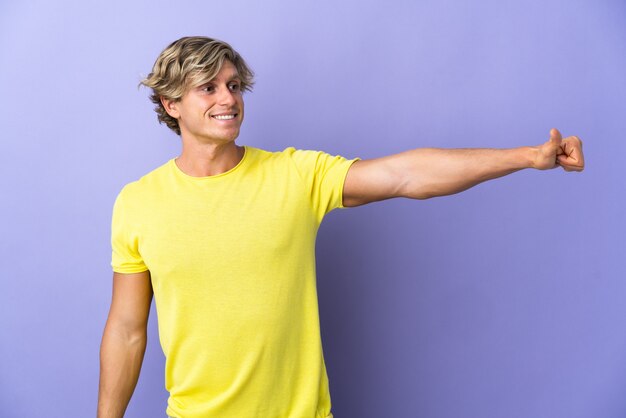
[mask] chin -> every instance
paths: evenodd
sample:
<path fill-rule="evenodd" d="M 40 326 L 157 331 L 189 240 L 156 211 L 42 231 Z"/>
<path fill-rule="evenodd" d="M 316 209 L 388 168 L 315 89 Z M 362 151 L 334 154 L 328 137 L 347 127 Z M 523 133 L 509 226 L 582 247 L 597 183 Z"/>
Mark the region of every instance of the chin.
<path fill-rule="evenodd" d="M 238 137 L 238 135 L 233 136 L 235 137 L 222 138 L 221 142 L 226 143 L 234 143 Z"/>

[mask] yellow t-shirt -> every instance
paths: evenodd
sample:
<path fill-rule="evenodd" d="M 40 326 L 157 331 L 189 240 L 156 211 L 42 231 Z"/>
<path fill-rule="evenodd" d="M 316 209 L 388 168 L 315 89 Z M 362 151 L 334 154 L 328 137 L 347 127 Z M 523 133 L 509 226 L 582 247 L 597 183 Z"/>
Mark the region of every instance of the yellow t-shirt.
<path fill-rule="evenodd" d="M 122 274 L 150 270 L 157 312 L 160 342 L 166 358 L 165 383 L 169 394 L 167 414 L 174 417 L 191 418 L 332 418 L 329 388 L 320 335 L 315 273 L 315 238 L 323 217 L 334 208 L 342 208 L 343 183 L 352 160 L 318 151 L 287 148 L 281 152 L 270 152 L 246 146 L 244 157 L 234 168 L 222 174 L 206 177 L 192 177 L 182 172 L 173 159 L 122 189 L 114 205 L 112 223 L 112 268 Z"/>

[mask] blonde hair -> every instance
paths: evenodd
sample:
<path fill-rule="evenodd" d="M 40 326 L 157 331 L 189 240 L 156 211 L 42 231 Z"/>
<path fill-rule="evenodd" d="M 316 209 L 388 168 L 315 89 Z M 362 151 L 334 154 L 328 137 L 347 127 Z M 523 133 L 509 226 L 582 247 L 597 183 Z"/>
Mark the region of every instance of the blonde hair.
<path fill-rule="evenodd" d="M 176 101 L 180 100 L 189 89 L 197 87 L 208 82 L 214 78 L 220 70 L 225 59 L 231 61 L 236 68 L 240 77 L 242 91 L 251 91 L 254 83 L 254 74 L 239 54 L 226 42 L 206 37 L 196 36 L 179 38 L 162 51 L 155 62 L 152 71 L 140 84 L 152 89 L 151 101 L 156 105 L 154 109 L 157 114 L 160 123 L 164 123 L 180 136 L 180 129 L 177 119 L 170 116 L 166 111 L 161 102 L 161 98 Z"/>

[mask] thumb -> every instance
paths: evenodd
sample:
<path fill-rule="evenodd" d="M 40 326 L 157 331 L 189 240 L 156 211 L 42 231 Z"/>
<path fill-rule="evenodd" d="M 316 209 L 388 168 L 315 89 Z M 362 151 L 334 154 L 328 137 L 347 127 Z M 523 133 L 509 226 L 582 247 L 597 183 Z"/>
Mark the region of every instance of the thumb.
<path fill-rule="evenodd" d="M 550 131 L 550 142 L 556 145 L 560 145 L 561 143 L 562 138 L 561 134 L 556 128 L 552 128 Z"/>

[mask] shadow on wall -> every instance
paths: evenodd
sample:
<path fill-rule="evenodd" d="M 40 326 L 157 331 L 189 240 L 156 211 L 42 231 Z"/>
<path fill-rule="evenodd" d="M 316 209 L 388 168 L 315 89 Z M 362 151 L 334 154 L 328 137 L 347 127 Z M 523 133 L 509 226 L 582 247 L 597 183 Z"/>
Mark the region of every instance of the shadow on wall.
<path fill-rule="evenodd" d="M 398 389 L 404 384 L 396 377 L 408 371 L 401 372 L 393 353 L 408 350 L 415 353 L 415 361 L 408 368 L 419 367 L 420 348 L 417 337 L 418 322 L 413 320 L 399 321 L 412 306 L 404 306 L 398 295 L 418 294 L 426 281 L 420 279 L 428 276 L 428 264 L 425 239 L 416 237 L 412 248 L 413 256 L 408 261 L 406 251 L 401 251 L 393 242 L 406 244 L 408 235 L 420 226 L 415 225 L 407 226 L 402 232 L 398 223 L 379 221 L 398 213 L 398 207 L 405 207 L 414 212 L 418 211 L 417 202 L 406 200 L 394 200 L 376 203 L 361 207 L 336 210 L 325 218 L 319 233 L 316 246 L 317 264 L 317 281 L 322 338 L 331 394 L 333 413 L 337 416 L 400 416 L 408 410 L 417 410 L 418 396 L 426 394 L 427 390 L 415 389 L 415 379 L 412 378 L 414 399 L 406 399 Z M 397 265 L 404 265 L 406 273 L 403 278 L 398 275 Z M 376 395 L 376 401 L 363 402 L 363 396 Z M 411 264 L 415 269 L 407 269 L 406 264 Z M 385 406 L 385 410 L 374 410 Z"/>

